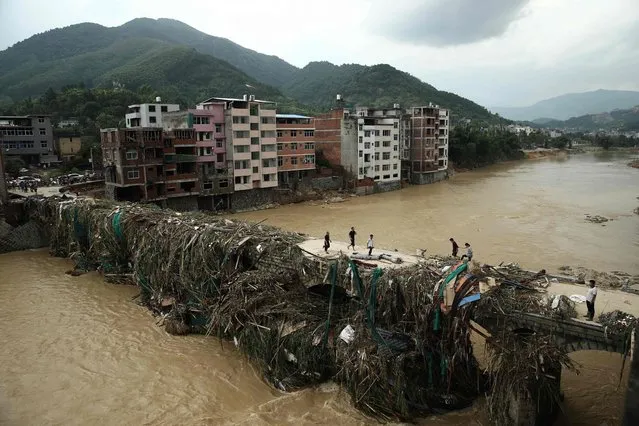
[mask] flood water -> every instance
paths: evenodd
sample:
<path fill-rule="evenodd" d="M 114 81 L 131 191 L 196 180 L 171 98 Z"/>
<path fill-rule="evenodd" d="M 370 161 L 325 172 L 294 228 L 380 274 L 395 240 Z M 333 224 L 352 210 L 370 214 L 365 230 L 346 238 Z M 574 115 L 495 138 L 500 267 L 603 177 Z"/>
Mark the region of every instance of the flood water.
<path fill-rule="evenodd" d="M 285 395 L 270 388 L 231 345 L 201 336 L 168 336 L 147 310 L 131 300 L 137 293 L 136 288 L 106 284 L 94 273 L 74 278 L 63 273 L 72 267 L 71 261 L 49 257 L 46 250 L 0 254 L 0 425 L 74 424 L 338 424 L 355 425 L 373 423 L 351 407 L 347 396 L 329 385 Z M 378 246 L 410 250 L 427 247 L 431 253 L 448 251 L 447 239 L 454 235 L 459 242 L 471 241 L 479 261 L 518 261 L 532 268 L 552 268 L 565 264 L 639 273 L 639 217 L 631 213 L 639 204 L 639 170 L 624 167 L 628 157 L 581 155 L 558 161 L 548 160 L 515 163 L 458 175 L 447 182 L 327 205 L 298 205 L 239 215 L 319 236 L 330 229 L 334 239 L 355 225 L 362 235 L 373 231 Z M 572 358 L 581 363 L 580 374 L 564 372 L 562 380 L 566 403 L 559 424 L 617 425 L 622 417 L 624 382 L 618 387 L 622 358 L 617 354 L 591 351 L 573 353 Z M 422 424 L 461 425 L 487 425 L 485 411 L 480 401 L 467 411 L 421 420 Z M 582 221 L 585 212 L 615 219 L 604 227 Z"/>

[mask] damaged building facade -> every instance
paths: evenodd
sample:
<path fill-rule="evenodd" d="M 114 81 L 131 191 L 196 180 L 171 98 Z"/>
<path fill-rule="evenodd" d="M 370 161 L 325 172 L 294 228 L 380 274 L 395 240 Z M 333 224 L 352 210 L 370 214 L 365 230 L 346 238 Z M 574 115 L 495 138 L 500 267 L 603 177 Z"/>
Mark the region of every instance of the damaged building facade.
<path fill-rule="evenodd" d="M 375 192 L 399 189 L 402 181 L 417 184 L 432 183 L 446 178 L 448 166 L 449 111 L 436 105 L 432 105 L 402 109 L 399 104 L 394 104 L 392 108 L 371 108 L 359 107 L 351 110 L 344 108 L 342 99 L 338 95 L 336 108 L 315 118 L 315 145 L 321 156 L 334 166 L 341 166 L 351 179 L 352 185 L 361 193 Z"/>
<path fill-rule="evenodd" d="M 295 114 L 276 114 L 277 152 L 278 182 L 280 186 L 292 187 L 300 180 L 312 174 L 316 170 L 315 151 L 315 131 L 314 118 Z"/>

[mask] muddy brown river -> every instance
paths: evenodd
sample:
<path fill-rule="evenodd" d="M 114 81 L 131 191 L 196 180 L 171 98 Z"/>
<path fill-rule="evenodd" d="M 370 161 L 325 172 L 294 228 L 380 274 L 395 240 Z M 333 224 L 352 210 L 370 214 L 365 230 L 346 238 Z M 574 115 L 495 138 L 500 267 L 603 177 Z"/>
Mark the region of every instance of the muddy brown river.
<path fill-rule="evenodd" d="M 71 261 L 49 257 L 46 250 L 0 254 L 0 425 L 173 424 L 339 424 L 354 425 L 374 423 L 351 407 L 347 396 L 331 384 L 286 395 L 270 388 L 231 344 L 200 336 L 177 337 L 166 334 L 146 309 L 135 304 L 136 288 L 105 284 L 95 272 L 74 278 L 63 273 L 72 267 Z M 566 264 L 639 273 L 639 216 L 631 214 L 639 204 L 639 171 L 625 166 L 628 155 L 588 155 L 552 160 L 520 162 L 457 175 L 447 182 L 378 195 L 351 199 L 343 203 L 287 206 L 272 210 L 235 215 L 318 236 L 330 229 L 334 239 L 344 239 L 350 226 L 356 226 L 361 235 L 374 232 L 377 245 L 411 252 L 420 247 L 436 253 L 448 251 L 448 237 L 471 242 L 480 262 L 517 261 L 532 268 L 554 268 Z M 622 414 L 625 378 L 620 385 L 621 355 L 588 350 L 570 355 L 580 363 L 580 375 L 565 371 L 561 381 L 566 396 L 558 425 L 619 425 Z M 471 410 L 420 420 L 421 424 L 461 425 L 488 425 L 482 399 Z M 584 214 L 596 214 L 615 219 L 603 226 L 583 221 Z"/>

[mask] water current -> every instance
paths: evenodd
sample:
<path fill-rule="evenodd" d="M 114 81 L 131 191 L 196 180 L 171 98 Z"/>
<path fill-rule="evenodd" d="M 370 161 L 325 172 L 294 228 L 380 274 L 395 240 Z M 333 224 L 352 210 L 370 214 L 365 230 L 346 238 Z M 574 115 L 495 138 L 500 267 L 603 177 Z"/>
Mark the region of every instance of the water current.
<path fill-rule="evenodd" d="M 201 336 L 174 337 L 165 333 L 148 311 L 131 300 L 137 293 L 136 288 L 105 284 L 95 272 L 74 278 L 63 273 L 72 267 L 71 261 L 49 257 L 46 250 L 0 254 L 0 424 L 15 425 L 53 424 L 75 425 L 96 424 L 338 424 L 353 425 L 373 423 L 351 407 L 347 396 L 331 384 L 285 395 L 270 388 L 232 346 Z M 378 246 L 410 251 L 423 247 L 435 253 L 448 251 L 448 237 L 472 243 L 479 261 L 516 261 L 531 268 L 554 268 L 566 264 L 639 273 L 639 216 L 631 214 L 639 204 L 639 171 L 625 166 L 629 156 L 610 154 L 513 163 L 457 175 L 446 182 L 384 194 L 358 198 L 335 204 L 303 204 L 234 216 L 254 220 L 267 219 L 268 223 L 317 236 L 329 229 L 337 240 L 355 225 L 362 235 L 373 232 Z M 561 383 L 566 397 L 558 424 L 618 425 L 622 415 L 624 384 L 618 380 L 623 358 L 618 354 L 590 351 L 571 354 L 580 365 L 580 374 L 564 372 Z M 483 399 L 466 411 L 425 419 L 420 424 L 463 425 L 488 425 Z M 603 226 L 583 221 L 584 214 L 598 214 L 615 220 Z"/>

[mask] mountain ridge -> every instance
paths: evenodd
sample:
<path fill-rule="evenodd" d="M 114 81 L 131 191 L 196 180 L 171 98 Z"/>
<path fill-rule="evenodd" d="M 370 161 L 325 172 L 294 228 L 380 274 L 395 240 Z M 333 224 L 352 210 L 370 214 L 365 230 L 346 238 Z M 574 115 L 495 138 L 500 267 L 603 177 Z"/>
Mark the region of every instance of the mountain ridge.
<path fill-rule="evenodd" d="M 397 102 L 403 106 L 420 105 L 430 102 L 452 109 L 455 116 L 488 120 L 496 119 L 489 111 L 474 102 L 452 93 L 441 91 L 411 75 L 387 64 L 369 66 L 356 64 L 335 65 L 325 61 L 312 62 L 300 69 L 273 55 L 266 55 L 243 47 L 227 39 L 206 34 L 177 20 L 138 18 L 116 27 L 107 27 L 92 23 L 82 23 L 37 34 L 0 52 L 0 101 L 6 104 L 31 96 L 38 96 L 49 88 L 58 89 L 67 85 L 82 83 L 88 87 L 108 87 L 112 83 L 123 84 L 134 91 L 141 83 L 173 93 L 179 93 L 178 88 L 188 87 L 184 98 L 191 98 L 212 87 L 203 69 L 192 72 L 182 66 L 184 79 L 197 77 L 202 80 L 182 82 L 173 78 L 167 66 L 161 64 L 186 51 L 170 50 L 175 47 L 194 49 L 186 56 L 200 67 L 210 67 L 211 74 L 222 80 L 228 79 L 218 70 L 229 69 L 229 85 L 222 81 L 216 87 L 238 87 L 239 80 L 244 79 L 247 84 L 261 86 L 261 90 L 283 100 L 287 97 L 312 107 L 326 109 L 332 106 L 337 93 L 343 94 L 346 101 L 362 105 L 388 107 Z M 237 96 L 244 92 L 245 88 L 240 92 L 227 94 Z M 144 78 L 145 73 L 157 78 Z"/>
<path fill-rule="evenodd" d="M 524 107 L 494 107 L 488 108 L 493 112 L 497 113 L 504 117 L 512 120 L 529 121 L 539 120 L 540 118 L 560 120 L 565 120 L 590 114 L 602 113 L 618 109 L 627 109 L 639 105 L 639 91 L 597 89 L 592 91 L 565 94 L 542 100 L 532 105 Z"/>

